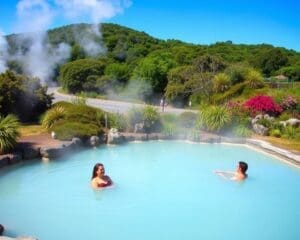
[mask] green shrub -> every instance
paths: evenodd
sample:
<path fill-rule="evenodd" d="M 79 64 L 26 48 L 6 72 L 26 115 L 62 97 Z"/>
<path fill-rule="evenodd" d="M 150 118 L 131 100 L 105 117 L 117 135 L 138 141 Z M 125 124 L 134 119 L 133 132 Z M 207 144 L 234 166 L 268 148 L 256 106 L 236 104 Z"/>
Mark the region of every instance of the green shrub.
<path fill-rule="evenodd" d="M 86 97 L 78 96 L 76 96 L 75 99 L 72 100 L 72 103 L 75 105 L 85 105 L 86 107 L 87 103 L 86 105 L 87 100 Z"/>
<path fill-rule="evenodd" d="M 250 137 L 252 133 L 252 131 L 246 126 L 242 124 L 239 125 L 235 127 L 234 127 L 233 131 L 236 136 L 241 137 Z"/>
<path fill-rule="evenodd" d="M 178 117 L 174 114 L 162 114 L 160 118 L 161 124 L 161 131 L 164 135 L 169 136 L 173 136 L 178 133 L 177 121 Z"/>
<path fill-rule="evenodd" d="M 3 153 L 4 153 L 12 149 L 16 144 L 17 139 L 19 136 L 20 135 L 18 131 L 19 126 L 19 122 L 17 118 L 13 115 L 8 115 L 5 117 L 0 116 L 0 154 Z"/>
<path fill-rule="evenodd" d="M 279 138 L 281 137 L 281 131 L 278 129 L 271 129 L 270 134 L 271 136 Z"/>
<path fill-rule="evenodd" d="M 47 129 L 49 129 L 58 121 L 66 118 L 66 111 L 64 107 L 57 105 L 56 106 L 51 108 L 51 109 L 46 112 L 42 120 L 42 126 Z"/>
<path fill-rule="evenodd" d="M 264 118 L 262 118 L 258 120 L 257 123 L 258 124 L 263 125 L 265 127 L 270 128 L 272 124 L 273 123 L 269 120 Z"/>
<path fill-rule="evenodd" d="M 155 130 L 158 129 L 158 128 L 160 117 L 157 109 L 151 106 L 147 106 L 143 109 L 142 113 L 142 117 L 144 125 L 146 132 L 150 132 Z"/>
<path fill-rule="evenodd" d="M 117 113 L 109 113 L 108 116 L 108 127 L 111 128 L 115 128 L 119 130 L 120 131 L 126 131 L 128 127 L 128 119 L 124 115 Z"/>
<path fill-rule="evenodd" d="M 195 125 L 197 118 L 197 114 L 192 112 L 184 112 L 180 114 L 178 118 L 178 124 L 180 127 L 189 128 L 194 128 L 195 126 Z"/>
<path fill-rule="evenodd" d="M 127 114 L 128 122 L 130 130 L 133 130 L 135 126 L 135 124 L 140 123 L 142 123 L 143 122 L 142 109 L 133 107 L 133 108 L 130 109 Z"/>
<path fill-rule="evenodd" d="M 210 106 L 200 109 L 200 111 L 198 117 L 197 126 L 201 128 L 202 127 L 206 128 L 207 130 L 212 131 L 218 132 L 228 126 L 231 121 L 231 116 L 229 111 L 226 107 L 220 106 Z"/>
<path fill-rule="evenodd" d="M 283 133 L 283 137 L 288 138 L 286 139 L 291 139 L 300 140 L 300 129 L 299 127 L 297 128 L 291 126 L 287 126 L 286 128 L 285 126 Z"/>
<path fill-rule="evenodd" d="M 86 124 L 78 122 L 62 121 L 60 121 L 50 129 L 56 133 L 56 137 L 60 140 L 70 140 L 75 137 L 82 138 L 80 139 L 85 139 L 91 136 L 96 135 L 96 136 L 102 133 L 102 129 L 101 129 L 97 126 L 93 124 Z"/>

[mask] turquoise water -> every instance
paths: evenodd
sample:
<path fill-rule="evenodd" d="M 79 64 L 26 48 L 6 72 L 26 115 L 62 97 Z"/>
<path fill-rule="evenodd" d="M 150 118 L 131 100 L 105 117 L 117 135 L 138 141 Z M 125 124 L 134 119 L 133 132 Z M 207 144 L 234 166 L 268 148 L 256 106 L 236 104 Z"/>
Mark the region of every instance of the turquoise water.
<path fill-rule="evenodd" d="M 281 239 L 300 239 L 300 171 L 268 156 L 244 147 L 214 144 L 194 144 L 173 141 L 134 143 L 121 146 L 113 146 L 83 151 L 48 163 L 34 161 L 0 170 L 0 223 L 7 227 L 6 235 L 33 235 L 42 240 L 58 240 L 62 239 L 89 240 L 103 239 L 112 240 L 128 239 L 132 240 L 197 239 L 241 239 L 245 240 L 262 239 L 276 240 Z M 114 180 L 115 184 L 113 188 L 97 191 L 91 189 L 89 183 L 93 166 L 97 161 L 105 164 L 107 174 Z M 213 174 L 213 169 L 235 169 L 238 160 L 243 160 L 249 163 L 249 178 L 243 183 L 227 181 Z"/>

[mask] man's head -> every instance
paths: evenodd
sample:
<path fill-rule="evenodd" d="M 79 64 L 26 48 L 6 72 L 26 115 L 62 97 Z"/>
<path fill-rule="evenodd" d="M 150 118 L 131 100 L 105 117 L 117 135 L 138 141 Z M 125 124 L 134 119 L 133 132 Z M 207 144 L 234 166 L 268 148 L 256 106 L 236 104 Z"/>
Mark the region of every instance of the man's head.
<path fill-rule="evenodd" d="M 248 164 L 246 162 L 240 161 L 238 164 L 238 169 L 241 173 L 246 174 L 246 172 L 248 168 Z"/>

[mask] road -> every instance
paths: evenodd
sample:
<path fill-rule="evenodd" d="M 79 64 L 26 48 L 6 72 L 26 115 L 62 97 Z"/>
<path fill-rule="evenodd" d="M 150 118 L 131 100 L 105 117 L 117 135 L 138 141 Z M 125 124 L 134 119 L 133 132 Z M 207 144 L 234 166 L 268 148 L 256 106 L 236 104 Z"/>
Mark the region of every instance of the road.
<path fill-rule="evenodd" d="M 86 100 L 87 105 L 102 109 L 105 111 L 109 112 L 118 113 L 125 113 L 129 110 L 134 107 L 138 108 L 146 106 L 144 105 L 146 104 L 141 104 L 126 102 L 110 100 L 97 99 L 91 98 L 87 98 Z M 48 89 L 48 93 L 53 93 L 54 97 L 54 98 L 53 102 L 64 101 L 73 102 L 76 98 L 76 96 L 67 94 L 65 94 L 58 92 L 58 87 L 49 87 Z M 188 110 L 180 108 L 175 108 L 167 106 L 164 110 L 165 113 L 180 114 L 183 112 L 187 111 L 191 111 L 197 113 L 197 111 L 193 110 Z M 159 111 L 161 112 L 161 107 L 159 106 L 152 106 L 154 107 Z"/>

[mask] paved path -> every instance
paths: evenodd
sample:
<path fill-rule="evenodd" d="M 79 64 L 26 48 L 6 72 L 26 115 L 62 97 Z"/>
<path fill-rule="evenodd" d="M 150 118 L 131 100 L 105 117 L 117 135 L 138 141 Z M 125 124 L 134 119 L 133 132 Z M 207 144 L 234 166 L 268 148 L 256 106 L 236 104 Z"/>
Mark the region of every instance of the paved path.
<path fill-rule="evenodd" d="M 145 104 L 141 104 L 126 102 L 110 100 L 106 100 L 90 98 L 87 98 L 87 105 L 102 109 L 108 112 L 121 113 L 125 113 L 130 109 L 133 107 L 139 108 L 145 106 Z M 77 98 L 73 95 L 59 93 L 57 87 L 49 87 L 48 89 L 48 93 L 52 93 L 54 94 L 54 98 L 53 103 L 60 101 L 66 101 L 70 102 Z M 198 112 L 194 110 L 190 110 L 179 108 L 175 108 L 167 106 L 164 112 L 168 113 L 179 114 L 186 111 L 191 111 L 196 113 Z M 161 111 L 161 107 L 157 106 L 153 106 L 156 108 L 160 111 Z"/>

